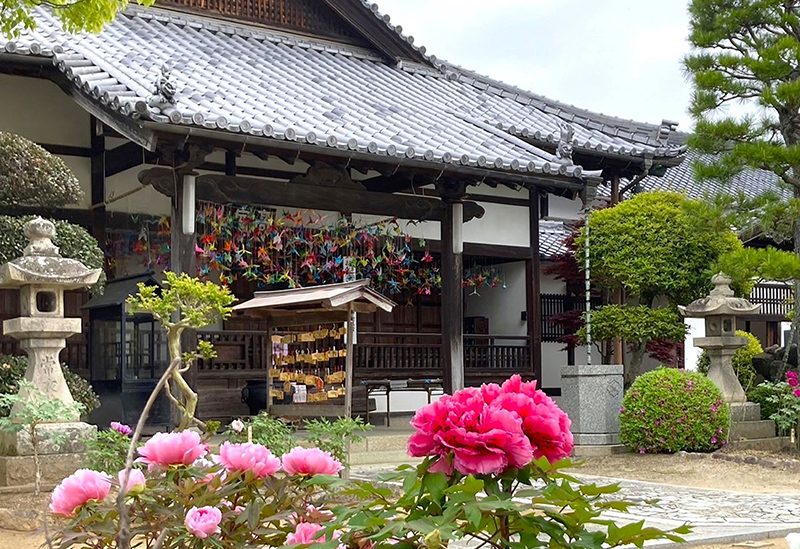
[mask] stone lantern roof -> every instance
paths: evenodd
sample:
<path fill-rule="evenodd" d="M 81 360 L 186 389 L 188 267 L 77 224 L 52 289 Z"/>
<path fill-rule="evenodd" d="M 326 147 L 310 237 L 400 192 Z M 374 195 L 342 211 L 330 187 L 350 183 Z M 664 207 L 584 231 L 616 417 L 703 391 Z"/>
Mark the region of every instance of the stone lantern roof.
<path fill-rule="evenodd" d="M 722 273 L 719 273 L 712 278 L 714 288 L 708 296 L 694 301 L 688 305 L 678 307 L 681 314 L 686 317 L 699 318 L 705 318 L 710 316 L 756 314 L 760 313 L 762 304 L 753 304 L 746 299 L 734 297 L 734 293 L 730 286 L 732 279 Z"/>
<path fill-rule="evenodd" d="M 96 284 L 101 274 L 101 269 L 90 269 L 77 260 L 62 257 L 57 246 L 52 243 L 52 239 L 55 235 L 55 227 L 50 221 L 38 217 L 24 224 L 24 233 L 31 243 L 25 248 L 23 256 L 0 266 L 0 287 L 19 287 L 33 284 L 46 285 L 64 290 L 77 289 Z"/>

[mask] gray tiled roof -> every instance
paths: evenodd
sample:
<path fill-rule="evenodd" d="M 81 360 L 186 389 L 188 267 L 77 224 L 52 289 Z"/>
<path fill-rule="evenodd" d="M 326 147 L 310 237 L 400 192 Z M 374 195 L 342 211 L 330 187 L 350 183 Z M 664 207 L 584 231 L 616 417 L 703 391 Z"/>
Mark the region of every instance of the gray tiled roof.
<path fill-rule="evenodd" d="M 708 162 L 713 158 L 709 155 L 703 155 L 694 151 L 689 151 L 685 159 L 680 165 L 668 168 L 665 175 L 661 177 L 650 176 L 641 181 L 640 187 L 643 191 L 660 190 L 667 190 L 679 192 L 685 194 L 691 198 L 701 199 L 706 195 L 712 196 L 721 193 L 736 194 L 740 192 L 751 198 L 769 191 L 776 192 L 787 198 L 791 196 L 791 191 L 785 187 L 774 173 L 765 170 L 747 169 L 727 183 L 716 181 L 706 181 L 698 182 L 694 180 L 692 164 L 696 161 Z"/>
<path fill-rule="evenodd" d="M 575 124 L 574 146 L 633 155 L 679 156 L 684 148 L 658 143 L 658 126 L 640 125 L 588 113 L 438 62 L 434 66 L 411 62 L 392 64 L 371 50 L 311 38 L 269 32 L 262 28 L 152 8 L 145 10 L 133 7 L 117 17 L 102 33 L 71 36 L 61 31 L 59 22 L 43 7 L 37 11 L 38 28 L 13 42 L 0 43 L 0 50 L 21 55 L 52 56 L 58 68 L 85 94 L 126 116 L 168 124 L 212 129 L 394 157 L 520 173 L 558 174 L 577 178 L 586 175 L 580 166 L 561 165 L 551 154 L 525 141 L 525 136 L 538 136 L 545 141 L 557 142 L 559 121 L 567 120 Z M 147 106 L 162 64 L 173 64 L 172 80 L 178 89 L 174 108 L 160 109 Z M 365 2 L 365 7 L 381 18 L 380 13 Z"/>
<path fill-rule="evenodd" d="M 557 255 L 565 253 L 568 251 L 563 241 L 568 237 L 571 231 L 560 221 L 553 221 L 541 220 L 539 225 L 540 243 L 540 255 L 548 258 Z"/>

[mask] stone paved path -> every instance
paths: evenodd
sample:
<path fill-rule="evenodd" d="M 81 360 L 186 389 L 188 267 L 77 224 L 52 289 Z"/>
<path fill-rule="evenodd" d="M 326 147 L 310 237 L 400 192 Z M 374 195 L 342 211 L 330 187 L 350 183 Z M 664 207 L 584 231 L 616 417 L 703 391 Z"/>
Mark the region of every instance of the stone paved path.
<path fill-rule="evenodd" d="M 691 523 L 694 532 L 685 538 L 692 544 L 733 542 L 783 536 L 790 531 L 800 531 L 800 494 L 752 494 L 719 490 L 682 487 L 639 481 L 621 480 L 581 475 L 573 475 L 585 482 L 594 482 L 601 485 L 619 482 L 622 489 L 612 497 L 637 502 L 658 499 L 658 505 L 644 505 L 632 507 L 630 513 L 607 513 L 608 517 L 625 523 L 645 519 L 647 525 L 665 529 L 673 528 L 685 523 Z M 391 471 L 392 467 L 354 469 L 354 476 L 374 480 L 380 472 Z"/>

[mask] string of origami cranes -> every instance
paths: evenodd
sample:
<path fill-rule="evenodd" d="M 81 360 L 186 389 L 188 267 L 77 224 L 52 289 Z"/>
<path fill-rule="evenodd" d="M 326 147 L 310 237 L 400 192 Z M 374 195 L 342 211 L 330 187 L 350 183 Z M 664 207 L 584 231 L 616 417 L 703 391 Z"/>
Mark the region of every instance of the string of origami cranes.
<path fill-rule="evenodd" d="M 274 210 L 249 206 L 234 206 L 200 202 L 197 209 L 197 237 L 196 250 L 199 276 L 206 277 L 216 274 L 223 284 L 241 278 L 257 282 L 261 286 L 283 282 L 290 287 L 305 286 L 369 278 L 373 287 L 387 295 L 408 292 L 427 296 L 442 286 L 440 270 L 424 238 L 415 239 L 402 231 L 398 220 L 394 219 L 358 226 L 344 216 L 331 221 L 310 210 L 279 214 Z M 134 226 L 139 224 L 139 230 L 111 231 L 107 234 L 107 252 L 109 266 L 123 265 L 125 258 L 138 257 L 140 266 L 169 269 L 169 219 L 132 215 Z M 477 295 L 480 288 L 506 287 L 502 270 L 473 263 L 465 271 L 463 285 Z"/>

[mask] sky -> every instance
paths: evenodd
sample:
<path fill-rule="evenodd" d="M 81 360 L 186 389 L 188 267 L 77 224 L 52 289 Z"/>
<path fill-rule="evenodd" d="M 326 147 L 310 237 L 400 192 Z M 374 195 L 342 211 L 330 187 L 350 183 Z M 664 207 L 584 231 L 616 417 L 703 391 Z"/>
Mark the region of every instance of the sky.
<path fill-rule="evenodd" d="M 658 124 L 663 119 L 679 121 L 678 130 L 689 131 L 692 126 L 687 110 L 691 89 L 682 70 L 681 59 L 689 51 L 686 0 L 376 0 L 382 13 L 391 15 L 391 23 L 403 26 L 403 34 L 413 36 L 415 45 L 422 45 L 439 58 L 539 94 L 586 109 L 624 118 Z"/>

